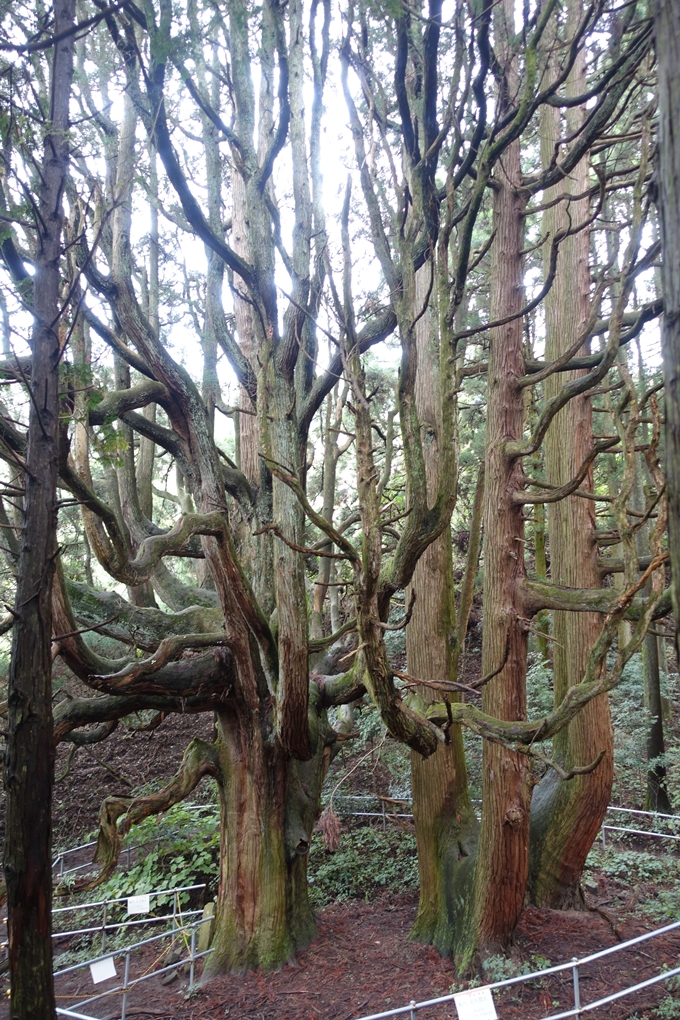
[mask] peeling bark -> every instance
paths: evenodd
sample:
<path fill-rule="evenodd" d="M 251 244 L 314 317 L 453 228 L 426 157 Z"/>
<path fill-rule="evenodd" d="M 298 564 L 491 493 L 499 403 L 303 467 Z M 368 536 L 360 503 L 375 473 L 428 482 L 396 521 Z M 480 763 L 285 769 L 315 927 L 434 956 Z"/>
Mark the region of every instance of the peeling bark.
<path fill-rule="evenodd" d="M 604 759 L 595 771 L 563 783 L 552 769 L 533 792 L 531 815 L 530 897 L 539 906 L 570 910 L 582 906 L 580 880 L 587 856 L 603 820 L 610 800 L 613 775 L 613 737 L 607 695 L 602 695 L 587 704 L 572 723 L 553 739 L 553 757 L 565 771 L 590 764 L 603 751 Z M 553 361 L 563 355 L 581 334 L 590 316 L 590 230 L 583 230 L 562 242 L 554 283 L 546 299 L 546 360 Z M 551 580 L 559 585 L 595 589 L 601 585 L 595 535 L 595 502 L 575 496 L 568 496 L 560 501 L 547 503 Z M 546 481 L 557 488 L 573 478 L 593 446 L 592 401 L 587 393 L 577 396 L 553 418 L 545 440 Z M 554 702 L 557 707 L 569 688 L 579 683 L 584 674 L 589 653 L 600 632 L 601 620 L 597 614 L 553 613 Z M 543 228 L 552 237 L 568 225 L 576 229 L 589 219 L 589 200 L 569 203 L 569 225 L 564 200 L 544 213 Z M 563 130 L 559 110 L 546 106 L 541 112 L 541 148 L 544 165 L 549 166 Z M 546 202 L 564 192 L 579 195 L 588 191 L 588 156 L 573 169 L 570 178 L 545 194 Z M 585 55 L 582 51 L 577 58 L 564 90 L 567 96 L 580 96 L 586 89 Z M 550 376 L 545 382 L 545 401 L 554 398 L 563 384 L 584 374 L 584 370 Z M 579 131 L 585 118 L 585 109 L 577 107 L 566 112 L 566 132 L 571 135 Z M 566 33 L 571 34 L 582 16 L 580 2 L 570 2 L 567 14 Z M 593 466 L 579 487 L 586 492 L 593 491 Z M 546 260 L 547 274 L 550 254 L 548 249 Z"/>

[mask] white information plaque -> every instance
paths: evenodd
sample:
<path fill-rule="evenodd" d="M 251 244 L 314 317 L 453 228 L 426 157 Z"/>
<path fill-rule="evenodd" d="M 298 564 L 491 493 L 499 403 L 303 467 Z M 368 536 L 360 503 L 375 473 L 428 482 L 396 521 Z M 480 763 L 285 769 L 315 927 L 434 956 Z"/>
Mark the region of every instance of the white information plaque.
<path fill-rule="evenodd" d="M 97 984 L 117 976 L 117 974 L 113 957 L 111 956 L 94 962 L 90 964 L 90 969 L 93 983 Z"/>
<path fill-rule="evenodd" d="M 459 1020 L 497 1020 L 497 1015 L 490 987 L 482 987 L 455 994 L 454 998 Z"/>
<path fill-rule="evenodd" d="M 127 900 L 127 910 L 128 914 L 142 914 L 149 913 L 150 909 L 150 894 L 143 894 L 130 897 Z"/>

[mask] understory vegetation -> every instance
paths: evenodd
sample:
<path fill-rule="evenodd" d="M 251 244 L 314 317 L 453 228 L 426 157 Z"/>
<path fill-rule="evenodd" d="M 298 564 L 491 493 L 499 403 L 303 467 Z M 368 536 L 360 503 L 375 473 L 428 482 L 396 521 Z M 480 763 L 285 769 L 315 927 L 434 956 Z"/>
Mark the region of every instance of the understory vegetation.
<path fill-rule="evenodd" d="M 334 760 L 325 782 L 320 802 L 326 807 L 331 797 L 342 826 L 337 844 L 329 849 L 320 830 L 313 833 L 309 853 L 308 874 L 311 900 L 315 910 L 353 897 L 369 900 L 385 892 L 399 894 L 418 888 L 418 858 L 413 822 L 393 816 L 410 813 L 410 760 L 403 746 L 388 738 L 375 709 L 367 705 L 355 717 L 355 736 Z M 160 816 L 147 818 L 125 839 L 120 869 L 97 889 L 97 899 L 113 899 L 168 888 L 206 884 L 205 892 L 180 894 L 181 905 L 202 905 L 215 897 L 219 878 L 219 806 L 216 786 L 209 784 L 202 789 L 204 803 L 177 803 Z M 604 849 L 599 838 L 588 855 L 584 881 L 600 877 L 610 881 L 622 906 L 634 899 L 633 907 L 661 924 L 680 918 L 680 861 L 672 841 L 636 840 L 610 833 Z M 648 722 L 643 703 L 642 657 L 636 655 L 627 666 L 622 683 L 612 695 L 612 709 L 615 731 L 615 773 L 612 804 L 636 807 L 643 803 L 647 774 L 645 744 Z M 528 699 L 537 714 L 548 709 L 552 696 L 550 671 L 539 662 L 528 669 Z M 671 794 L 679 789 L 675 779 L 680 762 L 680 736 L 669 718 L 665 758 Z M 470 740 L 467 755 L 472 798 L 480 788 L 481 749 Z M 390 798 L 385 811 L 386 819 L 353 817 L 355 810 L 380 814 L 380 796 Z M 662 678 L 664 696 L 672 703 L 677 675 Z M 609 819 L 610 823 L 655 830 L 654 823 L 649 817 L 639 823 Z M 680 816 L 676 825 L 670 819 L 656 830 L 680 835 Z M 169 897 L 155 899 L 156 913 L 172 905 Z M 148 795 L 152 790 L 148 785 L 132 791 L 135 797 Z M 132 851 L 130 867 L 125 864 L 127 846 L 138 848 Z M 85 892 L 68 900 L 73 903 L 92 895 Z M 97 829 L 84 836 L 96 839 Z M 398 643 L 393 654 L 402 653 Z"/>

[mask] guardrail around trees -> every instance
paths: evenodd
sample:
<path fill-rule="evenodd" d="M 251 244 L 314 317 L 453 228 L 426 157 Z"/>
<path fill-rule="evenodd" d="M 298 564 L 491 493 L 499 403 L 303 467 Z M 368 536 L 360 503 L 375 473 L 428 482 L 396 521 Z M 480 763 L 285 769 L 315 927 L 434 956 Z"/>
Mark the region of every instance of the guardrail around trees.
<path fill-rule="evenodd" d="M 136 943 L 61 969 L 54 972 L 55 979 L 59 977 L 89 968 L 94 985 L 118 977 L 115 965 L 116 958 L 123 958 L 123 979 L 121 983 L 94 995 L 84 998 L 70 1008 L 57 1007 L 56 1012 L 58 1016 L 72 1017 L 76 1020 L 101 1020 L 89 1013 L 82 1013 L 83 1007 L 113 996 L 121 996 L 120 1020 L 126 1020 L 129 994 L 135 987 L 152 978 L 189 967 L 189 993 L 194 989 L 196 962 L 212 953 L 212 949 L 197 951 L 197 936 L 202 925 L 212 923 L 213 917 L 208 917 L 167 931 Z M 136 977 L 131 977 L 131 963 L 133 955 L 143 948 L 154 944 L 158 945 L 163 940 L 169 940 L 173 947 L 179 939 L 188 944 L 186 953 L 172 962 L 148 971 Z"/>
<path fill-rule="evenodd" d="M 407 1005 L 378 1013 L 362 1016 L 356 1020 L 386 1020 L 393 1017 L 408 1016 L 410 1020 L 416 1020 L 420 1010 L 453 1002 L 461 1020 L 477 1017 L 482 1020 L 496 1016 L 492 992 L 531 981 L 544 980 L 549 976 L 570 971 L 574 1003 L 573 1008 L 544 1016 L 540 1020 L 565 1020 L 569 1017 L 576 1017 L 600 1009 L 610 1003 L 653 985 L 667 980 L 680 974 L 680 967 L 659 973 L 651 978 L 627 987 L 590 1003 L 581 1003 L 580 970 L 591 963 L 627 950 L 635 946 L 680 928 L 679 921 L 614 946 L 579 959 L 575 957 L 571 962 L 551 967 L 525 975 L 521 975 L 480 987 L 419 1002 L 413 1000 Z"/>

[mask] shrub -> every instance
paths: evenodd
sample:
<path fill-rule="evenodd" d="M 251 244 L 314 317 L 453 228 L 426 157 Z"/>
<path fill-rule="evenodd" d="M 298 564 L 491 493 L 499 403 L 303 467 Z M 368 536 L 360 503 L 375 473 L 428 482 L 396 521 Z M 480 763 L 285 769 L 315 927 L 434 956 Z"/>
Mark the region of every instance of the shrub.
<path fill-rule="evenodd" d="M 332 902 L 357 897 L 369 900 L 376 891 L 385 890 L 401 891 L 417 887 L 418 877 L 416 842 L 413 834 L 392 829 L 385 830 L 363 827 L 343 833 L 339 848 L 334 852 L 327 851 L 318 832 L 314 834 L 310 848 L 309 871 L 310 897 L 314 906 L 320 907 Z"/>
<path fill-rule="evenodd" d="M 136 846 L 142 847 L 129 870 L 116 872 L 98 888 L 99 899 L 107 899 L 206 883 L 205 898 L 193 896 L 194 901 L 198 898 L 209 900 L 216 894 L 219 872 L 219 852 L 220 846 L 219 817 L 213 805 L 188 805 L 179 803 L 160 816 L 148 818 L 135 827 L 130 837 Z M 153 907 L 168 907 L 172 897 L 154 898 Z M 187 892 L 180 897 L 181 904 L 186 905 L 192 897 Z"/>

